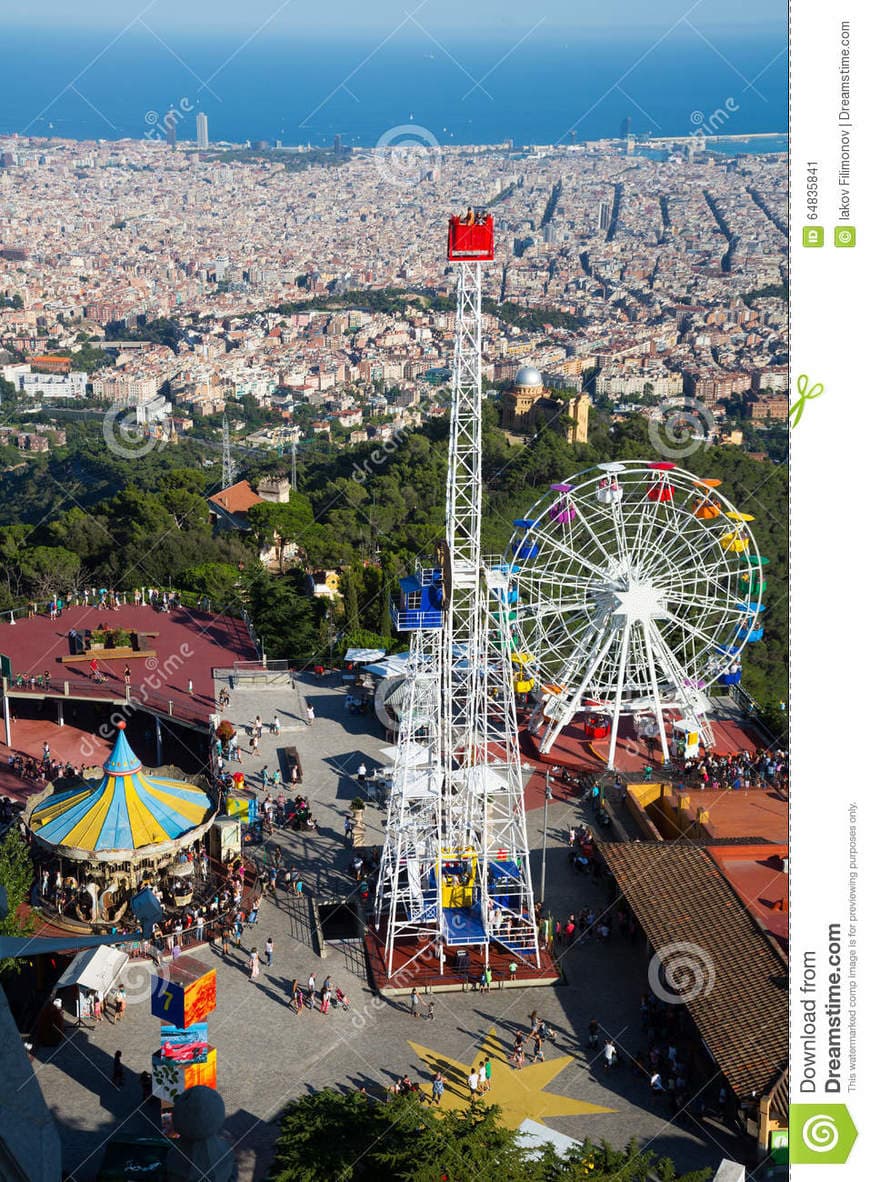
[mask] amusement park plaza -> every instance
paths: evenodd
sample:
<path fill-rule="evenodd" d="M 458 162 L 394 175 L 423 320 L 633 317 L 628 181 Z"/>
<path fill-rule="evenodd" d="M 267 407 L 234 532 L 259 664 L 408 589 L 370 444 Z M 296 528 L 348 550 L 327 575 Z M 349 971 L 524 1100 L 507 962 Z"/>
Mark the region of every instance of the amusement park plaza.
<path fill-rule="evenodd" d="M 780 1173 L 787 1136 L 787 760 L 741 687 L 743 651 L 764 636 L 766 566 L 749 523 L 719 485 L 661 459 L 603 463 L 554 484 L 515 526 L 505 558 L 482 554 L 482 268 L 494 258 L 493 217 L 471 207 L 448 222 L 447 255 L 456 275 L 455 339 L 444 536 L 436 557 L 399 577 L 391 618 L 404 652 L 348 648 L 338 669 L 267 661 L 248 618 L 217 614 L 153 588 L 38 605 L 0 627 L 3 687 L 3 818 L 27 875 L 33 862 L 32 934 L 0 940 L 0 952 L 21 962 L 0 999 L 4 1078 L 16 1081 L 14 1107 L 0 1109 L 0 1151 L 29 1182 L 66 1176 L 79 1182 L 123 1176 L 105 1164 L 122 1160 L 155 1177 L 229 1179 L 266 1177 L 283 1111 L 292 1100 L 325 1088 L 364 1093 L 372 1106 L 409 1092 L 442 1110 L 492 1103 L 531 1146 L 638 1142 L 684 1171 L 710 1166 L 723 1180 Z M 44 1131 L 37 1144 L 19 1135 L 28 1126 Z"/>
<path fill-rule="evenodd" d="M 49 669 L 51 686 L 22 687 L 8 696 L 11 746 L 4 747 L 3 794 L 28 806 L 44 798 L 43 743 L 55 761 L 95 777 L 120 732 L 153 772 L 193 784 L 209 759 L 209 721 L 226 689 L 230 703 L 219 713 L 237 730 L 244 787 L 233 792 L 229 811 L 249 806 L 303 793 L 316 828 L 294 827 L 289 805 L 265 836 L 259 823 L 244 824 L 244 885 L 239 906 L 228 897 L 220 843 L 196 842 L 210 854 L 208 878 L 176 879 L 184 852 L 144 860 L 137 883 L 150 882 L 163 906 L 162 936 L 122 945 L 121 971 L 58 988 L 83 932 L 133 929 L 129 912 L 113 924 L 84 924 L 74 900 L 61 917 L 52 887 L 59 866 L 76 887 L 113 877 L 99 861 L 99 817 L 80 828 L 80 841 L 96 847 L 85 862 L 67 858 L 74 835 L 64 832 L 55 851 L 34 840 L 38 864 L 49 871 L 49 888 L 35 895 L 35 935 L 60 940 L 60 951 L 35 956 L 7 985 L 11 1004 L 34 1051 L 19 1092 L 20 1114 L 33 1121 L 47 1104 L 70 1178 L 96 1179 L 107 1141 L 154 1137 L 165 1102 L 143 1096 L 139 1074 L 151 1071 L 160 1033 L 151 1007 L 154 981 L 189 958 L 216 977 L 216 1006 L 208 1021 L 208 1043 L 217 1050 L 217 1085 L 226 1105 L 225 1133 L 243 1178 L 265 1177 L 283 1105 L 312 1088 L 359 1089 L 382 1099 L 405 1076 L 429 1094 L 436 1069 L 446 1076 L 445 1107 L 467 1105 L 467 1073 L 487 1055 L 494 1066 L 490 1095 L 512 1127 L 620 1145 L 634 1137 L 670 1155 L 682 1170 L 733 1159 L 756 1164 L 784 1103 L 785 997 L 773 982 L 784 972 L 786 798 L 770 785 L 716 791 L 649 775 L 627 748 L 626 769 L 617 781 L 587 746 L 566 734 L 560 768 L 522 752 L 532 874 L 554 983 L 513 989 L 512 962 L 520 978 L 536 976 L 518 956 L 491 954 L 491 985 L 481 989 L 478 950 L 449 949 L 443 978 L 429 955 L 378 992 L 359 923 L 371 910 L 374 866 L 384 835 L 385 731 L 370 707 L 383 669 L 365 672 L 359 663 L 320 675 L 254 672 L 251 640 L 242 621 L 195 612 L 127 606 L 110 620 L 148 633 L 164 670 L 173 651 L 189 654 L 145 703 L 132 709 L 108 659 L 104 684 L 58 666 L 69 630 L 103 622 L 98 609 L 71 608 L 56 622 L 43 614 L 2 631 L 14 669 Z M 706 949 L 709 961 L 689 966 L 701 982 L 688 1004 L 659 1002 L 650 985 L 650 958 L 677 942 Z M 347 994 L 351 1009 L 288 1006 L 292 981 L 307 989 L 309 973 Z M 512 1064 L 515 1031 L 529 1032 L 533 1010 L 552 1028 L 556 1042 L 543 1044 L 544 1063 Z M 720 752 L 765 749 L 764 736 L 723 715 Z M 676 1046 L 682 1091 L 652 1089 L 657 1063 L 664 1078 L 671 1046 Z M 368 800 L 351 847 L 344 829 L 351 801 L 361 794 Z M 241 911 L 248 919 L 222 953 L 222 935 Z M 409 996 L 416 986 L 424 1019 L 432 1004 L 433 1021 L 414 1020 Z M 11 765 L 23 756 L 41 765 L 36 780 Z M 47 1017 L 53 996 L 62 998 L 62 1030 Z M 111 999 L 121 981 L 127 994 L 122 1020 Z M 264 724 L 256 755 L 247 737 L 259 716 Z M 113 1058 L 122 1051 L 123 1086 L 113 1085 Z M 281 774 L 280 788 L 264 788 L 263 771 Z M 275 890 L 268 881 L 274 854 L 282 866 Z M 148 683 L 134 675 L 129 696 L 134 702 Z M 258 978 L 250 980 L 251 949 L 261 958 Z M 608 1067 L 604 1048 L 613 1040 L 617 1066 Z M 301 769 L 301 788 L 291 784 L 293 762 Z M 155 804 L 155 789 L 140 789 L 141 800 Z M 753 1090 L 762 1099 L 753 1112 L 745 1104 Z M 217 895 L 221 910 L 216 920 L 208 905 Z M 266 939 L 273 941 L 272 965 L 266 965 Z M 160 733 L 164 759 L 158 764 L 155 738 Z"/>

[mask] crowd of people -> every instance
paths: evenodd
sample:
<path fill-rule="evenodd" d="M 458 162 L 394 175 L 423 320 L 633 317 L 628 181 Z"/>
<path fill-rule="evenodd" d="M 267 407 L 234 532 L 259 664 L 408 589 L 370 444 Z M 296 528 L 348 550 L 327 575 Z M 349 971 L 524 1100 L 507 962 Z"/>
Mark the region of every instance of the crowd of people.
<path fill-rule="evenodd" d="M 721 755 L 706 753 L 697 758 L 685 760 L 683 764 L 683 773 L 687 782 L 700 789 L 725 790 L 758 789 L 768 787 L 782 790 L 788 787 L 789 766 L 787 752 L 780 750 L 760 750 L 753 754 L 745 750 L 735 754 Z"/>

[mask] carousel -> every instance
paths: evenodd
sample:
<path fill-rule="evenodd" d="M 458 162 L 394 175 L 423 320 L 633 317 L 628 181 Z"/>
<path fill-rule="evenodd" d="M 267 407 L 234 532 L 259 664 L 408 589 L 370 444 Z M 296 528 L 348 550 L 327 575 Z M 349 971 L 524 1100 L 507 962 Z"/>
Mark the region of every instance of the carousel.
<path fill-rule="evenodd" d="M 116 924 L 125 915 L 132 896 L 144 886 L 158 889 L 165 902 L 175 907 L 186 907 L 193 897 L 195 870 L 191 847 L 202 839 L 215 819 L 216 806 L 207 792 L 191 783 L 146 772 L 126 739 L 124 722 L 119 723 L 115 746 L 103 766 L 103 776 L 97 781 L 82 780 L 75 788 L 49 789 L 35 799 L 25 815 L 35 860 L 61 876 L 62 884 L 56 895 L 56 909 L 64 917 L 91 925 Z"/>

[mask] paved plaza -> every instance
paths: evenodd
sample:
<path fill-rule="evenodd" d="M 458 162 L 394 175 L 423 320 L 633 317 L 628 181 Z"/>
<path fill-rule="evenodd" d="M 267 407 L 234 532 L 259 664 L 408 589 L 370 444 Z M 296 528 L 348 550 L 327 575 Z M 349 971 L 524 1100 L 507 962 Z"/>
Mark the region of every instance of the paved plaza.
<path fill-rule="evenodd" d="M 739 1156 L 739 1148 L 724 1127 L 686 1117 L 671 1125 L 667 1098 L 651 1095 L 647 1081 L 632 1068 L 631 1056 L 647 1043 L 640 1024 L 639 1000 L 647 987 L 644 948 L 614 935 L 608 943 L 576 946 L 564 955 L 565 983 L 556 987 L 437 994 L 433 1021 L 412 1019 L 404 999 L 377 999 L 368 988 L 358 946 L 329 945 L 322 959 L 287 896 L 265 899 L 255 926 L 246 930 L 242 947 L 224 958 L 217 948 L 205 947 L 193 954 L 217 970 L 217 1008 L 209 1020 L 209 1041 L 218 1048 L 218 1085 L 226 1103 L 227 1125 L 245 1182 L 265 1177 L 281 1109 L 294 1097 L 328 1086 L 346 1090 L 363 1086 L 376 1097 L 405 1072 L 428 1092 L 434 1070 L 440 1067 L 447 1076 L 446 1107 L 467 1103 L 466 1073 L 488 1053 L 495 1066 L 490 1099 L 504 1106 L 506 1122 L 516 1127 L 527 1115 L 575 1138 L 593 1137 L 621 1147 L 633 1136 L 675 1160 L 680 1170 L 717 1164 L 721 1156 Z M 307 896 L 345 895 L 355 887 L 346 871 L 351 855 L 344 842 L 344 816 L 356 792 L 356 767 L 384 762 L 379 749 L 387 745 L 373 719 L 348 713 L 338 677 L 321 680 L 305 677 L 292 686 L 234 690 L 227 716 L 240 730 L 258 714 L 267 725 L 277 709 L 283 732 L 275 739 L 264 731 L 258 756 L 243 756 L 245 774 L 276 768 L 276 746 L 297 746 L 304 771 L 303 787 L 320 828 L 313 834 L 278 833 L 272 838 L 302 870 Z M 150 963 L 131 962 L 126 971 L 129 1004 L 123 1023 L 72 1028 L 60 1047 L 39 1049 L 33 1068 L 60 1128 L 67 1171 L 76 1182 L 94 1179 L 105 1139 L 115 1134 L 144 1135 L 150 1131 L 156 1102 L 142 1103 L 138 1075 L 149 1068 L 159 1041 L 159 1021 L 150 1014 Z M 562 918 L 586 905 L 600 910 L 606 903 L 605 887 L 595 878 L 575 875 L 567 859 L 566 828 L 584 816 L 577 804 L 556 798 L 549 806 L 545 908 Z M 326 974 L 351 997 L 351 1011 L 293 1013 L 286 1004 L 291 979 L 306 981 L 312 971 L 320 982 Z M 507 1061 L 516 1027 L 525 1027 L 534 1008 L 556 1028 L 557 1045 L 545 1044 L 545 1063 L 514 1070 Z M 622 1064 L 608 1073 L 599 1051 L 585 1050 L 585 1026 L 594 1017 L 623 1051 Z M 536 891 L 540 882 L 544 810 L 537 807 L 528 817 Z M 251 983 L 247 973 L 248 949 L 275 942 L 274 964 Z M 366 811 L 368 844 L 381 843 L 385 810 L 371 804 Z M 120 1091 L 112 1085 L 112 1057 L 121 1048 L 127 1077 Z M 305 700 L 313 703 L 317 717 L 310 728 L 304 722 Z"/>

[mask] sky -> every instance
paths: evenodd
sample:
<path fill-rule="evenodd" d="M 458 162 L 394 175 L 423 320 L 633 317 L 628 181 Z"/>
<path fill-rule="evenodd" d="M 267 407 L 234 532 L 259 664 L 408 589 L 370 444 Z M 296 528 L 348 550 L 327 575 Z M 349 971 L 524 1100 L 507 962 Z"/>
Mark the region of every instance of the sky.
<path fill-rule="evenodd" d="M 684 19 L 706 31 L 749 30 L 763 26 L 785 28 L 788 0 L 670 0 L 621 0 L 616 4 L 593 0 L 476 0 L 470 5 L 467 0 L 335 0 L 319 5 L 302 0 L 148 0 L 51 0 L 3 0 L 0 27 L 13 25 L 54 33 L 59 30 L 104 31 L 108 37 L 140 22 L 162 34 L 197 32 L 204 37 L 226 34 L 250 36 L 343 36 L 364 34 L 386 36 L 401 26 L 400 32 L 413 30 L 416 21 L 432 32 L 460 31 L 496 37 L 521 34 L 534 27 L 552 30 L 553 36 L 589 31 L 628 34 L 635 31 L 666 30 Z"/>

